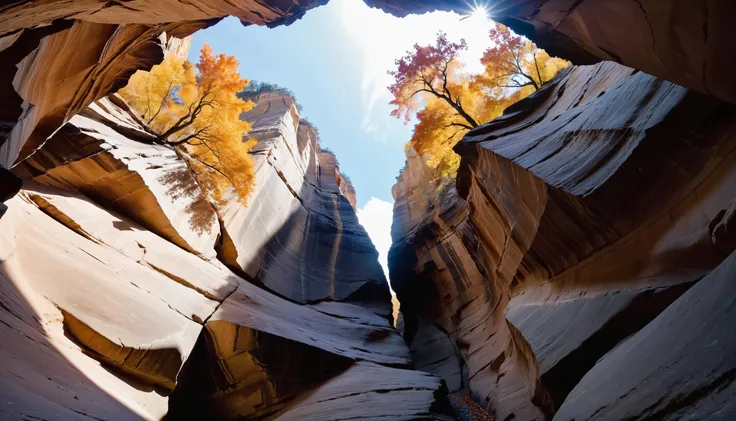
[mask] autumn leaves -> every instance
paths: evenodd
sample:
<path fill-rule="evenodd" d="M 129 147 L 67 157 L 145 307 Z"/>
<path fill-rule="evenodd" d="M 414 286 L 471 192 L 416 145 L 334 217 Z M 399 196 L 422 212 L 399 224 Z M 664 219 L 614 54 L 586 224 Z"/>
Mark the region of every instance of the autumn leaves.
<path fill-rule="evenodd" d="M 408 147 L 413 147 L 437 173 L 439 178 L 454 179 L 461 159 L 451 149 L 470 130 L 501 115 L 505 108 L 535 91 L 569 63 L 552 57 L 529 41 L 517 35 L 502 25 L 496 25 L 489 33 L 493 46 L 486 50 L 481 60 L 484 70 L 478 74 L 467 74 L 457 55 L 468 47 L 464 40 L 452 42 L 440 32 L 434 45 L 423 46 L 417 45 L 396 61 L 396 68 L 388 73 L 394 78 L 389 90 L 392 95 L 393 115 L 408 122 L 415 116 L 417 121 Z M 233 56 L 214 55 L 211 48 L 205 44 L 196 65 L 172 55 L 149 71 L 140 71 L 133 75 L 128 85 L 119 92 L 142 117 L 150 129 L 157 134 L 159 143 L 173 146 L 188 163 L 197 180 L 213 202 L 222 203 L 233 198 L 245 205 L 255 186 L 254 164 L 249 152 L 257 141 L 247 138 L 251 124 L 240 120 L 240 115 L 255 105 L 241 94 L 250 82 L 238 73 L 238 61 Z"/>
<path fill-rule="evenodd" d="M 529 41 L 515 34 L 503 25 L 498 24 L 488 33 L 494 46 L 486 50 L 481 60 L 485 70 L 479 74 L 465 74 L 457 55 L 468 46 L 463 39 L 458 43 L 450 42 L 444 33 L 439 33 L 435 45 L 423 46 L 416 45 L 403 57 L 396 60 L 396 69 L 388 72 L 395 79 L 389 90 L 394 98 L 391 102 L 395 107 L 391 114 L 408 122 L 415 112 L 417 122 L 412 137 L 407 147 L 413 147 L 429 166 L 437 169 L 438 176 L 453 179 L 459 166 L 459 158 L 452 149 L 465 133 L 477 126 L 501 115 L 504 109 L 538 89 L 569 63 L 563 60 L 552 57 Z"/>
<path fill-rule="evenodd" d="M 149 71 L 138 71 L 130 79 L 128 85 L 119 92 L 142 117 L 150 129 L 158 135 L 160 143 L 171 145 L 186 159 L 199 184 L 214 202 L 223 203 L 233 195 L 245 206 L 255 184 L 254 164 L 249 152 L 257 141 L 245 138 L 252 125 L 240 119 L 240 114 L 253 108 L 253 102 L 240 99 L 237 95 L 249 84 L 249 80 L 239 77 L 237 60 L 231 56 L 213 54 L 209 46 L 205 45 L 200 53 L 200 61 L 195 65 L 178 57 L 170 56 Z"/>

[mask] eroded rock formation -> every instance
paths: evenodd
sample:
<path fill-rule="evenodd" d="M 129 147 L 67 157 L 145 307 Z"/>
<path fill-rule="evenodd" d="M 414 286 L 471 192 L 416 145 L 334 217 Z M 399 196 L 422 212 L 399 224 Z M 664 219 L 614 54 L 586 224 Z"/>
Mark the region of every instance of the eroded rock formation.
<path fill-rule="evenodd" d="M 26 1 L 3 6 L 0 24 L 0 93 L 7 100 L 0 115 L 0 165 L 7 168 L 32 153 L 57 129 L 92 102 L 118 89 L 136 69 L 151 67 L 162 59 L 162 51 L 171 47 L 170 37 L 183 38 L 229 15 L 239 17 L 243 23 L 273 26 L 290 23 L 303 16 L 308 9 L 324 4 L 326 0 L 308 0 L 290 3 L 245 1 L 236 3 L 223 0 L 207 0 L 192 2 L 142 0 L 100 3 L 96 1 L 69 2 L 60 0 Z M 503 0 L 490 5 L 491 16 L 530 38 L 555 55 L 583 64 L 604 60 L 613 60 L 731 102 L 736 103 L 736 91 L 730 77 L 736 67 L 730 24 L 736 17 L 736 6 L 728 0 L 701 1 L 609 0 L 601 1 Z M 369 4 L 400 16 L 432 10 L 453 10 L 463 14 L 469 12 L 467 3 L 454 0 L 419 1 L 369 0 Z M 52 85 L 54 94 L 47 93 Z"/>
<path fill-rule="evenodd" d="M 0 200 L 0 335 L 0 417 L 12 419 L 152 419 L 185 417 L 320 419 L 337 412 L 349 418 L 441 418 L 445 412 L 439 378 L 407 370 L 411 356 L 415 366 L 443 378 L 451 392 L 470 395 L 498 419 L 554 419 L 728 419 L 734 416 L 732 316 L 734 268 L 734 109 L 736 98 L 734 42 L 730 25 L 736 16 L 736 4 L 727 0 L 496 1 L 489 13 L 553 54 L 583 65 L 609 59 L 648 73 L 609 63 L 571 69 L 497 120 L 472 132 L 458 147 L 464 165 L 457 186 L 436 184 L 418 157 L 411 157 L 397 185 L 391 270 L 401 302 L 408 350 L 389 325 L 384 281 L 364 232 L 356 225 L 354 192 L 335 167 L 334 157 L 319 151 L 310 127 L 299 120 L 283 97 L 282 114 L 259 111 L 259 186 L 251 208 L 212 209 L 173 151 L 150 145 L 140 123 L 112 94 L 138 69 L 145 69 L 186 48 L 186 36 L 231 14 L 247 24 L 286 25 L 324 1 L 119 1 L 17 1 L 0 8 Z M 369 3 L 398 15 L 441 9 L 467 13 L 467 2 L 377 0 Z M 28 187 L 13 199 L 21 176 Z"/>
<path fill-rule="evenodd" d="M 377 261 L 377 254 L 340 189 L 348 190 L 333 155 L 321 152 L 313 131 L 304 130 L 296 137 L 300 120 L 291 98 L 274 94 L 259 99 L 257 110 L 270 108 L 255 125 L 254 135 L 262 142 L 254 151 L 260 183 L 249 207 L 237 212 L 259 212 L 258 221 L 247 222 L 260 228 L 282 224 L 293 229 L 280 236 L 264 231 L 232 232 L 228 208 L 218 215 L 190 174 L 184 159 L 173 149 L 152 144 L 149 133 L 119 97 L 98 100 L 66 124 L 35 153 L 14 169 L 26 184 L 17 196 L 6 202 L 8 209 L 0 221 L 0 302 L 3 342 L 0 352 L 0 419 L 193 419 L 261 419 L 269 416 L 321 420 L 326 412 L 338 417 L 442 418 L 451 413 L 442 381 L 433 375 L 412 371 L 409 348 L 391 325 L 389 289 Z M 246 280 L 215 258 L 231 240 L 240 246 L 265 238 L 254 251 L 261 265 Z M 300 212 L 310 223 L 299 229 L 273 209 Z M 277 245 L 282 240 L 310 248 L 287 259 Z M 318 291 L 307 299 L 291 291 Z M 361 401 L 370 406 L 370 412 L 355 405 Z"/>
<path fill-rule="evenodd" d="M 463 158 L 457 186 L 428 185 L 434 175 L 413 155 L 395 187 L 394 243 L 390 258 L 392 284 L 400 299 L 408 338 L 421 342 L 422 324 L 433 323 L 453 341 L 468 368 L 467 385 L 475 399 L 502 420 L 513 415 L 518 419 L 546 419 L 565 401 L 566 411 L 555 419 L 621 419 L 619 404 L 632 414 L 669 414 L 669 409 L 650 408 L 632 392 L 631 401 L 599 400 L 597 404 L 586 401 L 589 412 L 579 412 L 565 398 L 586 372 L 595 366 L 579 389 L 606 388 L 606 378 L 593 375 L 601 364 L 614 372 L 607 360 L 619 352 L 617 367 L 626 364 L 618 349 L 605 356 L 621 342 L 645 326 L 667 308 L 696 282 L 712 271 L 731 252 L 726 240 L 736 177 L 736 130 L 733 106 L 612 62 L 567 69 L 533 95 L 509 108 L 503 116 L 470 132 L 455 149 Z M 694 382 L 693 388 L 683 396 L 662 398 L 674 401 L 696 399 L 698 386 L 706 387 L 712 379 L 675 372 L 669 374 L 672 382 Z M 611 416 L 607 418 L 595 410 L 605 407 Z"/>
<path fill-rule="evenodd" d="M 388 302 L 390 296 L 384 274 L 377 260 L 378 255 L 367 234 L 357 220 L 353 203 L 342 192 L 355 192 L 340 174 L 334 154 L 320 150 L 314 128 L 299 119 L 296 105 L 291 98 L 280 93 L 265 93 L 256 98 L 257 106 L 241 118 L 254 122 L 250 135 L 259 142 L 252 152 L 256 165 L 257 191 L 246 208 L 235 201 L 222 210 L 223 232 L 222 259 L 231 267 L 259 280 L 267 288 L 289 299 L 303 303 L 325 300 L 355 300 Z M 391 313 L 388 305 L 384 314 Z"/>

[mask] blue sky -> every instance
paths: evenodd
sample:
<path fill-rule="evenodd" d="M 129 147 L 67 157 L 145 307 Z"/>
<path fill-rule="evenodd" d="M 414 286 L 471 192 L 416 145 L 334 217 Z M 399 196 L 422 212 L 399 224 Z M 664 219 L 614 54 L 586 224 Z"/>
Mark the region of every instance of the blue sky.
<path fill-rule="evenodd" d="M 409 140 L 413 126 L 390 116 L 389 94 L 387 90 L 391 78 L 385 72 L 393 67 L 393 62 L 415 43 L 428 44 L 433 42 L 438 31 L 443 30 L 453 42 L 465 37 L 470 47 L 463 59 L 471 68 L 478 65 L 483 50 L 489 46 L 487 34 L 493 23 L 478 14 L 461 21 L 461 16 L 449 13 L 433 13 L 399 19 L 367 6 L 360 0 L 331 0 L 328 4 L 309 11 L 304 18 L 291 25 L 272 29 L 255 26 L 244 27 L 236 18 L 228 18 L 211 28 L 195 33 L 188 60 L 195 62 L 204 43 L 208 43 L 215 52 L 236 56 L 240 63 L 241 77 L 280 85 L 292 90 L 303 107 L 302 114 L 319 128 L 322 146 L 330 148 L 338 157 L 341 171 L 350 177 L 356 190 L 360 219 L 381 254 L 382 265 L 389 246 L 392 202 L 391 188 L 405 160 L 404 145 Z"/>

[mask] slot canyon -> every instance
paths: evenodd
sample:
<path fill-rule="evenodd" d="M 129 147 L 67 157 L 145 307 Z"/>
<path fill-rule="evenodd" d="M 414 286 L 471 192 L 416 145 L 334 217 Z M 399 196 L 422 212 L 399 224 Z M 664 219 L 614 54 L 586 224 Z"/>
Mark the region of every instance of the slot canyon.
<path fill-rule="evenodd" d="M 255 183 L 247 205 L 237 200 L 213 201 L 196 178 L 187 153 L 156 141 L 147 123 L 118 92 L 137 70 L 148 70 L 168 57 L 187 57 L 192 35 L 233 15 L 245 25 L 278 27 L 305 20 L 328 0 L 10 0 L 0 8 L 0 420 L 488 420 L 501 421 L 736 420 L 736 78 L 735 2 L 731 0 L 496 0 L 489 16 L 571 64 L 527 97 L 506 108 L 501 116 L 471 129 L 453 148 L 461 158 L 455 182 L 444 185 L 416 151 L 406 148 L 406 164 L 395 183 L 387 280 L 370 236 L 359 221 L 356 189 L 288 91 L 263 92 L 251 97 L 254 107 L 239 117 L 250 124 Z M 463 12 L 468 4 L 457 0 L 364 0 L 367 5 L 399 17 L 435 11 Z"/>

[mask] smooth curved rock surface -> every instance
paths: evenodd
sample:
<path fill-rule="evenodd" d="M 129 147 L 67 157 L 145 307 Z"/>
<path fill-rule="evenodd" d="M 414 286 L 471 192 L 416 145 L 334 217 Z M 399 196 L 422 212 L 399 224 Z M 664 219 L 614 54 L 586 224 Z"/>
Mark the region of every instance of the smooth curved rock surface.
<path fill-rule="evenodd" d="M 0 419 L 50 419 L 89 420 L 91 416 L 99 419 L 148 420 L 160 419 L 167 411 L 167 400 L 146 383 L 119 376 L 101 365 L 93 358 L 65 331 L 63 312 L 51 298 L 57 298 L 46 290 L 43 294 L 36 291 L 38 279 L 25 273 L 25 265 L 20 265 L 23 254 L 31 253 L 33 267 L 53 263 L 46 260 L 47 252 L 55 253 L 65 249 L 36 249 L 36 242 L 55 237 L 54 226 L 67 230 L 67 234 L 87 241 L 53 221 L 29 204 L 24 204 L 21 198 L 16 197 L 9 202 L 9 211 L 0 221 L 0 258 L 3 262 L 0 271 L 0 328 L 4 343 L 0 348 Z M 177 338 L 180 344 L 186 344 L 188 327 L 195 324 L 169 309 L 158 308 L 154 313 L 160 318 L 149 326 L 149 332 L 174 320 L 169 329 L 183 333 Z M 83 253 L 76 262 L 67 259 L 67 264 L 81 265 L 85 269 L 102 271 L 103 264 Z M 150 313 L 151 299 L 145 299 L 147 293 L 140 291 L 132 308 Z M 93 303 L 92 310 L 104 305 L 106 315 L 116 314 L 117 304 Z M 29 237 L 34 226 L 44 229 L 36 239 Z M 78 294 L 70 286 L 67 294 Z M 61 281 L 56 273 L 50 280 Z M 108 277 L 102 280 L 102 285 L 113 279 Z M 141 316 L 125 314 L 126 318 Z M 71 311 L 79 309 L 76 305 Z"/>
<path fill-rule="evenodd" d="M 407 167 L 403 171 L 394 190 L 395 200 L 392 234 L 394 241 L 388 258 L 392 286 L 400 302 L 404 323 L 404 335 L 411 349 L 432 345 L 437 359 L 427 364 L 428 358 L 416 351 L 418 362 L 435 374 L 444 376 L 448 385 L 458 389 L 457 366 L 464 364 L 460 387 L 466 387 L 475 401 L 496 419 L 512 417 L 525 420 L 542 419 L 553 410 L 545 389 L 538 384 L 535 357 L 529 346 L 516 329 L 505 320 L 503 311 L 508 301 L 501 279 L 496 280 L 488 275 L 494 266 L 485 265 L 484 247 L 503 247 L 504 243 L 488 235 L 504 233 L 499 223 L 502 212 L 484 214 L 491 221 L 481 227 L 492 232 L 481 232 L 469 220 L 469 208 L 452 186 L 438 186 L 419 157 L 409 151 Z M 501 193 L 508 209 L 522 202 L 525 193 L 534 196 L 534 186 L 541 187 L 542 183 L 509 164 L 497 167 L 500 175 L 507 171 L 507 183 L 492 190 Z M 459 353 L 450 352 L 449 346 L 438 348 L 437 331 L 425 328 L 426 322 L 441 327 Z M 534 210 L 524 208 L 528 216 L 542 211 L 538 205 Z M 505 260 L 519 256 L 510 251 Z"/>
<path fill-rule="evenodd" d="M 194 25 L 173 23 L 152 27 L 141 25 L 116 25 L 76 21 L 67 29 L 64 23 L 52 25 L 49 30 L 37 29 L 28 31 L 29 48 L 21 48 L 28 55 L 15 63 L 17 68 L 10 68 L 3 76 L 3 82 L 14 86 L 13 101 L 9 104 L 6 118 L 11 128 L 0 148 L 0 164 L 7 168 L 31 155 L 59 128 L 94 101 L 121 88 L 129 76 L 139 68 L 148 69 L 162 60 L 167 33 L 171 36 L 187 36 L 197 29 L 208 26 L 204 24 Z M 36 31 L 55 32 L 38 40 L 33 36 Z M 17 42 L 23 41 L 25 34 Z M 9 11 L 4 10 L 5 17 Z"/>
<path fill-rule="evenodd" d="M 26 285 L 57 308 L 59 316 L 56 322 L 62 325 L 68 335 L 93 354 L 95 358 L 129 373 L 140 382 L 157 385 L 170 390 L 174 388 L 178 374 L 197 339 L 201 326 L 197 321 L 205 320 L 216 309 L 216 303 L 154 271 L 144 267 L 113 249 L 94 243 L 72 231 L 45 215 L 25 198 L 13 198 L 9 208 L 15 213 L 14 218 L 3 218 L 4 230 L 15 230 L 12 237 L 6 236 L 3 266 L 4 275 L 11 283 Z"/>
<path fill-rule="evenodd" d="M 468 385 L 474 399 L 501 420 L 512 413 L 519 419 L 549 418 L 580 378 L 614 347 L 647 324 L 692 285 L 718 265 L 730 250 L 717 247 L 717 228 L 727 217 L 736 181 L 736 128 L 732 106 L 614 63 L 568 68 L 537 92 L 506 110 L 504 115 L 469 132 L 455 149 L 463 157 L 455 194 L 451 185 L 439 190 L 418 157 L 411 157 L 395 188 L 394 241 L 389 261 L 392 283 L 400 299 L 407 332 L 410 336 L 417 316 L 440 325 L 456 343 L 468 367 Z"/>
<path fill-rule="evenodd" d="M 378 366 L 382 381 L 398 385 L 371 401 L 375 410 L 401 418 L 415 413 L 430 414 L 445 394 L 438 379 L 419 373 L 428 389 L 411 393 L 398 386 L 409 381 L 404 368 L 411 367 L 410 350 L 390 324 L 390 301 L 376 252 L 340 189 L 341 180 L 334 156 L 319 152 L 314 137 L 292 137 L 291 152 L 283 143 L 282 130 L 276 130 L 271 146 L 266 138 L 255 151 L 274 160 L 268 166 L 295 203 L 306 213 L 323 210 L 326 202 L 340 205 L 338 216 L 318 214 L 317 221 L 310 227 L 311 242 L 327 250 L 314 249 L 299 265 L 306 273 L 355 259 L 350 275 L 359 281 L 358 292 L 350 291 L 351 302 L 328 300 L 301 306 L 239 277 L 220 262 L 181 247 L 178 236 L 157 236 L 148 213 L 167 216 L 162 210 L 182 210 L 192 197 L 205 198 L 173 150 L 151 145 L 149 134 L 118 98 L 101 100 L 81 114 L 14 171 L 27 177 L 23 191 L 7 202 L 8 210 L 0 222 L 0 316 L 10 342 L 2 347 L 0 417 L 135 419 L 211 419 L 257 419 L 276 413 L 310 390 L 336 376 L 358 387 L 365 379 L 343 372 L 356 363 Z M 126 203 L 126 187 L 135 190 L 130 196 L 162 197 L 173 189 L 184 189 L 186 195 L 171 201 L 168 207 L 146 201 Z M 307 185 L 304 205 L 287 190 L 290 185 Z M 277 226 L 279 214 L 260 213 L 265 226 Z M 400 412 L 390 405 L 407 397 L 412 407 Z M 329 410 L 338 418 L 357 409 L 331 406 Z M 325 408 L 298 409 L 319 419 Z M 164 177 L 158 172 L 188 175 L 184 178 Z M 278 267 L 272 267 L 266 280 L 276 279 Z M 359 270 L 376 268 L 380 278 Z M 83 140 L 84 148 L 75 148 L 74 140 Z M 375 394 L 365 390 L 361 399 Z"/>
<path fill-rule="evenodd" d="M 33 183 L 27 183 L 22 194 L 51 217 L 93 242 L 111 247 L 131 259 L 142 265 L 150 268 L 212 300 L 221 302 L 239 286 L 243 281 L 234 276 L 218 260 L 206 261 L 185 251 L 132 221 L 98 206 L 82 195 L 56 189 Z"/>
<path fill-rule="evenodd" d="M 443 400 L 441 391 L 443 387 L 439 378 L 417 371 L 393 369 L 373 364 L 360 362 L 353 365 L 343 373 L 296 398 L 294 402 L 268 420 L 330 420 L 338 409 L 342 415 L 341 419 L 364 420 L 388 419 L 395 420 L 450 420 L 455 419 L 448 410 L 449 403 Z"/>
<path fill-rule="evenodd" d="M 240 117 L 254 124 L 249 136 L 260 142 L 251 152 L 255 162 L 257 187 L 246 208 L 234 201 L 221 210 L 225 239 L 219 251 L 221 259 L 232 268 L 241 271 L 267 288 L 293 301 L 305 303 L 328 299 L 339 300 L 352 299 L 387 303 L 389 298 L 388 286 L 381 268 L 377 261 L 377 253 L 364 229 L 359 223 L 353 207 L 341 190 L 342 180 L 334 155 L 320 151 L 314 129 L 300 121 L 294 100 L 284 93 L 263 93 L 256 99 L 256 108 Z M 390 306 L 382 312 L 390 315 Z"/>
<path fill-rule="evenodd" d="M 554 420 L 684 419 L 696 420 L 731 419 L 736 415 L 736 388 L 733 383 L 736 376 L 736 344 L 733 330 L 736 314 L 736 255 L 732 254 L 729 258 L 659 315 L 655 320 L 600 361 L 579 383 L 562 406 Z"/>
<path fill-rule="evenodd" d="M 286 402 L 307 388 L 338 374 L 353 361 L 364 361 L 399 367 L 409 367 L 411 362 L 405 343 L 392 327 L 357 322 L 343 317 L 334 317 L 309 307 L 292 303 L 251 285 L 243 285 L 228 297 L 206 324 L 207 347 L 213 359 L 208 369 L 214 381 L 210 409 L 224 419 L 256 418 L 273 413 L 283 408 Z"/>
<path fill-rule="evenodd" d="M 190 173 L 185 163 L 172 148 L 151 144 L 152 136 L 120 97 L 115 96 L 97 101 L 82 113 L 74 117 L 51 138 L 38 152 L 15 167 L 14 172 L 23 178 L 61 189 L 80 192 L 106 207 L 120 211 L 183 248 L 207 258 L 215 258 L 214 244 L 219 234 L 219 225 L 214 211 Z"/>

